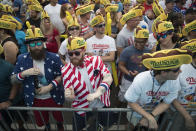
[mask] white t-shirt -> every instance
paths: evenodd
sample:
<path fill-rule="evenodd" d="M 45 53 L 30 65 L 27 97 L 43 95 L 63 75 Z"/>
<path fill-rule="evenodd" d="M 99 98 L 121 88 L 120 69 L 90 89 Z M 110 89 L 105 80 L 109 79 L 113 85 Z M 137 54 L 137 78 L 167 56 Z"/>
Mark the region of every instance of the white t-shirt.
<path fill-rule="evenodd" d="M 58 52 L 62 55 L 65 56 L 65 62 L 67 63 L 71 62 L 70 61 L 67 48 L 67 40 L 69 39 L 65 39 L 61 44 L 61 45 Z"/>
<path fill-rule="evenodd" d="M 56 6 L 51 6 L 53 5 L 49 4 L 45 6 L 44 9 L 48 14 L 50 17 L 51 23 L 58 29 L 61 34 L 65 32 L 65 27 L 60 17 L 60 13 L 61 5 L 60 4 L 56 4 Z"/>
<path fill-rule="evenodd" d="M 147 48 L 151 50 L 152 48 L 153 50 L 153 48 L 156 44 L 157 41 L 154 36 L 152 32 L 150 35 L 149 33 L 148 43 Z"/>
<path fill-rule="evenodd" d="M 196 91 L 196 69 L 190 64 L 185 64 L 181 66 L 181 71 L 182 71 L 179 76 L 179 77 L 181 88 L 178 99 L 181 102 L 179 103 L 186 105 L 190 103 L 188 102 L 196 102 L 196 93 L 195 95 Z"/>
<path fill-rule="evenodd" d="M 152 71 L 146 71 L 139 74 L 135 77 L 133 82 L 125 94 L 125 99 L 129 102 L 137 103 L 141 105 L 141 106 L 148 105 L 152 105 L 156 106 L 158 104 L 163 100 L 166 104 L 168 104 L 172 103 L 173 100 L 177 98 L 179 86 L 180 86 L 179 81 L 180 80 L 168 80 L 164 83 L 161 86 L 157 81 L 154 77 L 153 78 Z M 154 103 L 151 103 L 152 101 L 153 96 L 155 96 Z M 153 95 L 152 97 L 152 93 Z"/>
<path fill-rule="evenodd" d="M 82 68 L 78 68 L 78 69 L 80 73 L 81 75 L 82 73 L 81 77 L 81 81 L 85 81 L 86 85 L 86 87 L 87 87 L 89 92 L 92 93 L 96 92 L 93 90 L 92 83 L 91 85 L 90 79 L 88 75 L 86 67 Z M 94 108 L 103 107 L 104 105 L 101 101 L 100 99 L 95 99 L 94 101 L 90 102 L 89 101 L 89 106 L 90 108 Z"/>
<path fill-rule="evenodd" d="M 116 50 L 115 40 L 111 37 L 106 35 L 101 39 L 98 39 L 95 35 L 90 38 L 86 40 L 87 44 L 87 47 L 86 52 L 89 53 L 93 53 L 97 56 L 106 56 L 109 52 L 113 51 L 117 51 Z M 112 73 L 111 64 L 110 62 L 104 62 L 104 63 L 111 73 Z"/>
<path fill-rule="evenodd" d="M 49 84 L 46 79 L 45 77 L 45 73 L 44 66 L 45 62 L 43 61 L 39 61 L 33 60 L 33 67 L 38 68 L 42 74 L 43 75 L 39 75 L 38 78 L 38 87 L 48 86 L 47 85 Z M 47 92 L 49 93 L 39 95 L 37 94 L 36 93 L 35 98 L 40 99 L 46 99 L 51 98 L 50 92 Z"/>

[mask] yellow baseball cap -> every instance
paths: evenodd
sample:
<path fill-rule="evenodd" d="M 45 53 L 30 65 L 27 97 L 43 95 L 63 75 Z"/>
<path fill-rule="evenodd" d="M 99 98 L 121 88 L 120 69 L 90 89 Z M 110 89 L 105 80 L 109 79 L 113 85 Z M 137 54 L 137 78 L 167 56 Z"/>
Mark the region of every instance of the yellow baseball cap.
<path fill-rule="evenodd" d="M 27 44 L 33 41 L 35 41 L 40 40 L 45 41 L 46 39 L 40 29 L 41 28 L 34 28 L 32 29 L 27 29 L 25 38 L 26 42 L 25 43 Z"/>
<path fill-rule="evenodd" d="M 91 20 L 90 24 L 92 28 L 93 26 L 94 28 L 94 26 L 103 22 L 105 22 L 105 21 L 102 15 L 100 14 L 96 16 Z"/>
<path fill-rule="evenodd" d="M 148 30 L 138 26 L 138 27 L 135 28 L 134 33 L 134 37 L 137 38 L 149 38 L 149 31 Z"/>
<path fill-rule="evenodd" d="M 153 21 L 152 28 L 152 32 L 155 33 L 156 31 L 156 23 L 159 21 L 163 21 L 167 20 L 168 17 L 169 16 L 164 13 L 163 13 L 161 14 Z"/>
<path fill-rule="evenodd" d="M 94 8 L 95 4 L 87 4 L 83 5 L 77 8 L 76 11 L 76 15 L 81 15 L 85 14 L 94 10 Z"/>
<path fill-rule="evenodd" d="M 192 51 L 194 54 L 196 51 L 196 39 L 191 39 L 193 40 L 182 42 L 181 45 L 181 49 L 186 49 Z"/>
<path fill-rule="evenodd" d="M 143 57 L 142 55 L 143 60 L 143 62 L 142 60 L 144 66 L 149 69 L 160 70 L 164 70 L 168 69 L 177 68 L 181 66 L 183 64 L 188 64 L 192 62 L 192 58 L 188 51 L 187 50 L 175 49 L 169 49 L 167 50 L 163 50 L 152 53 L 144 53 Z"/>
<path fill-rule="evenodd" d="M 193 21 L 188 24 L 187 23 L 183 29 L 183 31 L 182 31 L 184 36 L 187 36 L 189 32 L 193 31 L 191 30 L 196 30 L 196 20 Z"/>
<path fill-rule="evenodd" d="M 81 48 L 85 48 L 86 50 L 86 44 L 87 46 L 86 40 L 85 42 L 84 38 L 80 37 L 74 37 L 70 36 L 68 39 L 67 49 L 69 50 L 73 50 Z"/>

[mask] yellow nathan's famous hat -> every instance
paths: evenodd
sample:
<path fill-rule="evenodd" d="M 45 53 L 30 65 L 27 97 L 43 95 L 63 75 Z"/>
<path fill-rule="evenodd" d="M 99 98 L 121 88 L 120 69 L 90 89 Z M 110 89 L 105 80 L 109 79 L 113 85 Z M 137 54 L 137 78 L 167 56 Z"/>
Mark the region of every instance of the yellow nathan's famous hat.
<path fill-rule="evenodd" d="M 149 69 L 160 70 L 165 70 L 174 68 L 178 68 L 179 67 L 183 64 L 188 64 L 192 62 L 192 58 L 188 51 L 187 50 L 175 49 L 170 49 L 166 50 L 163 50 L 152 53 L 144 53 L 144 55 L 142 57 L 143 61 L 142 61 L 144 66 Z"/>
<path fill-rule="evenodd" d="M 68 29 L 73 26 L 77 26 L 80 27 L 80 26 L 76 17 L 75 18 L 74 17 L 72 21 L 69 21 L 69 23 L 67 27 L 67 29 Z"/>
<path fill-rule="evenodd" d="M 68 39 L 67 49 L 69 50 L 73 50 L 81 48 L 86 48 L 87 43 L 86 42 L 84 39 L 85 38 L 79 37 L 74 37 L 70 36 Z"/>
<path fill-rule="evenodd" d="M 132 10 L 136 10 L 141 11 L 142 9 L 142 14 L 145 10 L 145 9 L 143 5 L 139 4 L 137 5 L 136 6 L 132 8 Z"/>
<path fill-rule="evenodd" d="M 0 56 L 2 54 L 4 50 L 1 44 L 0 45 Z"/>
<path fill-rule="evenodd" d="M 174 28 L 172 22 L 166 21 L 158 21 L 156 24 L 156 32 L 159 33 L 164 32 L 170 30 L 174 30 Z"/>
<path fill-rule="evenodd" d="M 4 7 L 4 6 L 1 2 L 0 4 L 0 11 L 3 11 Z"/>
<path fill-rule="evenodd" d="M 106 5 L 105 10 L 107 12 L 117 12 L 118 10 L 118 4 L 108 4 L 110 5 Z"/>
<path fill-rule="evenodd" d="M 196 52 L 196 39 L 191 39 L 193 40 L 182 42 L 181 45 L 181 49 L 185 49 L 189 50 L 194 53 Z"/>
<path fill-rule="evenodd" d="M 45 41 L 46 39 L 40 29 L 41 28 L 34 28 L 32 29 L 27 29 L 25 38 L 26 42 L 25 43 L 27 44 L 32 41 L 35 41 L 40 40 Z"/>
<path fill-rule="evenodd" d="M 167 16 L 168 17 L 165 13 L 165 12 L 161 14 L 153 21 L 152 28 L 152 32 L 155 33 L 156 31 L 156 23 L 159 21 L 163 21 L 167 20 Z"/>
<path fill-rule="evenodd" d="M 185 25 L 186 26 L 182 29 L 184 30 L 182 31 L 184 36 L 187 36 L 189 32 L 193 31 L 191 30 L 196 30 L 196 20 L 193 21 Z"/>
<path fill-rule="evenodd" d="M 124 14 L 122 18 L 121 17 L 120 21 L 122 25 L 126 24 L 126 22 L 130 19 L 140 16 L 144 15 L 143 14 L 142 9 L 131 9 L 128 13 Z"/>
<path fill-rule="evenodd" d="M 5 19 L 10 19 L 8 20 L 16 24 L 16 29 L 21 30 L 22 28 L 22 23 L 21 23 L 12 16 L 8 15 L 3 15 L 2 18 Z"/>
<path fill-rule="evenodd" d="M 81 15 L 85 14 L 94 10 L 94 8 L 95 4 L 85 4 L 87 5 L 83 5 L 77 8 L 76 11 L 76 15 Z"/>
<path fill-rule="evenodd" d="M 145 0 L 135 0 L 138 2 L 136 3 L 142 4 L 147 1 Z"/>
<path fill-rule="evenodd" d="M 16 29 L 16 23 L 13 22 L 8 19 L 6 19 L 0 18 L 0 28 L 7 29 L 13 30 L 11 29 Z"/>
<path fill-rule="evenodd" d="M 123 3 L 124 4 L 131 4 L 131 0 L 124 0 Z"/>
<path fill-rule="evenodd" d="M 50 18 L 48 14 L 44 9 L 41 14 L 41 19 L 43 19 Z"/>
<path fill-rule="evenodd" d="M 138 26 L 138 27 L 135 28 L 134 33 L 134 37 L 137 38 L 149 38 L 149 31 L 148 30 Z"/>
<path fill-rule="evenodd" d="M 100 4 L 104 5 L 105 6 L 111 3 L 110 2 L 109 0 L 100 0 Z"/>
<path fill-rule="evenodd" d="M 103 22 L 105 22 L 105 21 L 102 15 L 100 14 L 97 15 L 92 19 L 90 23 L 91 27 L 95 27 L 94 26 Z"/>
<path fill-rule="evenodd" d="M 37 4 L 32 4 L 34 5 L 29 5 L 28 8 L 30 10 L 41 12 L 43 10 L 42 6 Z"/>
<path fill-rule="evenodd" d="M 158 2 L 155 0 L 152 5 L 152 9 L 155 15 L 158 16 L 163 13 L 164 13 L 164 9 L 160 6 Z"/>

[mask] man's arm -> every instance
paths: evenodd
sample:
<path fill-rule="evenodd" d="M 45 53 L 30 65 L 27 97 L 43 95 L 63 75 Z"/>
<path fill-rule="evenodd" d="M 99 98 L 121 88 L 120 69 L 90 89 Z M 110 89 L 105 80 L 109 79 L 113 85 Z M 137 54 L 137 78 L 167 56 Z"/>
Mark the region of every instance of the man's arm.
<path fill-rule="evenodd" d="M 189 129 L 194 129 L 195 127 L 195 126 L 194 122 L 192 118 L 186 110 L 179 102 L 179 101 L 175 99 L 172 104 L 173 104 L 176 109 L 184 118 L 185 119 L 185 123 L 186 127 L 191 128 Z"/>
<path fill-rule="evenodd" d="M 101 58 L 103 61 L 104 62 L 110 62 L 114 61 L 115 57 L 115 51 L 113 51 L 109 52 L 106 56 L 101 56 Z"/>

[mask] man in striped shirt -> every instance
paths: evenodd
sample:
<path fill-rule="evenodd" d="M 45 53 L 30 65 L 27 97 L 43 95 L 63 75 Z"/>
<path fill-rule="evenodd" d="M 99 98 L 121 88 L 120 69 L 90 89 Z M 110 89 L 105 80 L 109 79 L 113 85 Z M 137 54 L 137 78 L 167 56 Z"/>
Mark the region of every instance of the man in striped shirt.
<path fill-rule="evenodd" d="M 109 71 L 105 66 L 99 56 L 85 56 L 85 53 L 86 43 L 84 39 L 79 37 L 69 37 L 68 40 L 67 48 L 68 50 L 68 54 L 70 58 L 70 63 L 68 63 L 63 67 L 61 73 L 62 71 L 63 84 L 65 91 L 65 97 L 68 99 L 72 100 L 72 106 L 75 108 L 98 108 L 109 107 L 110 105 L 110 90 L 109 88 L 112 82 L 112 77 Z M 87 119 L 91 116 L 92 116 L 92 112 L 88 112 L 78 111 L 79 112 L 75 112 L 75 120 L 73 117 L 73 130 L 82 130 L 85 126 L 85 114 Z M 98 115 L 101 116 L 99 120 L 99 124 L 106 125 L 107 117 L 105 117 L 107 113 L 100 112 Z"/>

